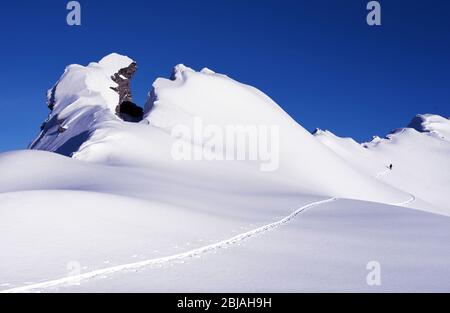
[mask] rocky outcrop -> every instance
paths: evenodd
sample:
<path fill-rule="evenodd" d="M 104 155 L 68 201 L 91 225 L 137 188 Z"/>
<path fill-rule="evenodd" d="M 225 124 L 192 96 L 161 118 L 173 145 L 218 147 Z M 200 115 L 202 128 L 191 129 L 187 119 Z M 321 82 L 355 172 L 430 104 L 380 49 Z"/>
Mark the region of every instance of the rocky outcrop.
<path fill-rule="evenodd" d="M 51 112 L 41 126 L 39 134 L 28 147 L 31 149 L 51 151 L 64 155 L 70 156 L 79 151 L 84 143 L 89 140 L 95 131 L 102 127 L 103 123 L 109 122 L 120 123 L 118 116 L 124 121 L 137 122 L 142 119 L 143 110 L 133 103 L 130 85 L 130 81 L 137 68 L 136 63 L 128 57 L 112 53 L 97 62 L 93 62 L 86 66 L 74 64 L 67 66 L 63 74 L 47 93 L 47 105 Z"/>
<path fill-rule="evenodd" d="M 137 64 L 134 62 L 127 67 L 120 70 L 110 78 L 117 84 L 117 87 L 111 87 L 112 90 L 116 91 L 119 95 L 119 102 L 116 108 L 116 114 L 120 117 L 125 121 L 132 122 L 140 122 L 143 118 L 143 109 L 134 103 L 131 90 L 131 80 L 137 69 Z"/>
<path fill-rule="evenodd" d="M 56 92 L 57 84 L 55 84 L 52 88 L 52 89 L 48 91 L 47 98 L 47 104 L 48 108 L 52 111 L 54 108 L 56 101 Z"/>
<path fill-rule="evenodd" d="M 124 121 L 131 122 L 139 122 L 143 119 L 144 113 L 143 108 L 142 108 L 130 101 L 123 101 L 118 108 L 118 114 Z"/>
<path fill-rule="evenodd" d="M 122 69 L 117 73 L 116 73 L 110 78 L 119 86 L 115 87 L 110 87 L 119 94 L 119 105 L 121 105 L 123 101 L 128 101 L 132 102 L 133 99 L 130 84 L 131 80 L 137 69 L 137 64 L 134 62 L 127 67 Z"/>

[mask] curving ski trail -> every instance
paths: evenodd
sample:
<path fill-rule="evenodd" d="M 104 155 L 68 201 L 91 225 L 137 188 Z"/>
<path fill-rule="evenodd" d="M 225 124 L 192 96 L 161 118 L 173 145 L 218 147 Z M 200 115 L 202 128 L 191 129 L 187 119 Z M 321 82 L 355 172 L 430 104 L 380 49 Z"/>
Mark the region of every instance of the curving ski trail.
<path fill-rule="evenodd" d="M 410 194 L 408 195 L 410 195 L 410 199 L 406 200 L 405 202 L 394 204 L 392 205 L 399 206 L 403 206 L 408 205 L 416 201 L 416 197 L 414 195 Z"/>
<path fill-rule="evenodd" d="M 409 194 L 410 198 L 407 200 L 403 202 L 399 203 L 392 203 L 389 205 L 399 206 L 403 206 L 408 205 L 416 201 L 416 197 L 412 194 Z M 376 178 L 379 179 L 384 176 L 391 172 L 393 170 L 388 169 L 387 170 L 380 172 L 376 175 Z"/>
<path fill-rule="evenodd" d="M 279 227 L 289 222 L 302 212 L 317 206 L 338 200 L 334 197 L 329 199 L 314 202 L 306 205 L 296 210 L 281 220 L 263 226 L 219 242 L 182 253 L 177 254 L 170 256 L 152 259 L 110 267 L 76 275 L 64 277 L 62 278 L 29 285 L 1 291 L 0 293 L 21 293 L 38 291 L 50 288 L 73 284 L 78 284 L 82 281 L 91 279 L 95 277 L 107 275 L 128 270 L 134 270 L 145 267 L 155 265 L 160 265 L 201 255 L 211 251 L 233 245 L 262 233 L 266 232 Z"/>
<path fill-rule="evenodd" d="M 384 176 L 388 174 L 391 170 L 387 169 L 387 170 L 380 172 L 376 175 L 376 178 L 379 179 Z"/>

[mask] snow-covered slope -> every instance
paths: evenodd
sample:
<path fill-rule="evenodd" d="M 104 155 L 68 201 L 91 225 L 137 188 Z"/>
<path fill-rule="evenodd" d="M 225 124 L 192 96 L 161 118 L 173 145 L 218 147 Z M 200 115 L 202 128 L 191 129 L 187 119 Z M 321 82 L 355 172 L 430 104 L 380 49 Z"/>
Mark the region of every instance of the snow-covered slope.
<path fill-rule="evenodd" d="M 43 131 L 31 147 L 40 150 L 53 151 L 86 161 L 112 165 L 173 170 L 186 177 L 208 177 L 212 172 L 221 173 L 213 178 L 219 184 L 228 184 L 230 179 L 253 179 L 294 191 L 310 194 L 341 197 L 390 203 L 403 203 L 409 199 L 409 195 L 383 183 L 355 169 L 315 140 L 313 136 L 298 124 L 267 96 L 255 88 L 239 83 L 224 75 L 217 74 L 207 69 L 197 72 L 182 65 L 176 66 L 171 79 L 156 79 L 145 110 L 146 118 L 140 123 L 123 122 L 115 113 L 119 97 L 110 89 L 116 85 L 110 78 L 113 72 L 128 66 L 133 60 L 114 54 L 86 67 L 70 66 L 56 85 L 55 106 Z M 201 129 L 199 138 L 188 138 L 190 149 L 201 153 L 207 150 L 212 156 L 212 161 L 185 160 L 180 161 L 173 158 L 173 148 L 179 139 L 174 133 L 175 129 L 182 127 L 194 135 L 198 133 L 196 121 L 207 127 L 211 127 L 226 134 L 227 127 L 264 128 L 272 154 L 266 160 L 256 159 L 237 160 L 237 152 L 233 154 L 236 158 L 226 161 L 214 160 L 229 152 L 219 148 L 214 151 L 208 146 L 211 134 L 206 134 L 207 130 Z M 261 171 L 266 167 L 271 171 Z M 58 131 L 63 126 L 64 132 Z M 230 135 L 223 140 L 230 140 Z M 249 156 L 249 149 L 244 152 Z"/>
<path fill-rule="evenodd" d="M 118 85 L 111 80 L 113 74 L 130 65 L 133 61 L 127 57 L 112 54 L 102 59 L 99 63 L 91 63 L 86 67 L 79 65 L 69 65 L 62 76 L 52 89 L 48 91 L 47 100 L 51 113 L 41 127 L 42 131 L 29 147 L 33 149 L 51 151 L 70 156 L 89 138 L 99 122 L 114 120 L 119 118 L 114 114 L 119 103 L 119 95 L 110 88 Z"/>
<path fill-rule="evenodd" d="M 290 215 L 295 210 L 324 199 L 309 197 L 293 199 L 296 203 L 291 210 L 279 210 L 281 195 L 249 198 L 244 196 L 232 206 L 225 209 L 195 210 L 101 193 L 62 190 L 58 191 L 35 191 L 1 194 L 0 245 L 2 249 L 2 261 L 0 265 L 0 289 L 9 292 L 248 292 L 355 291 L 373 292 L 412 291 L 449 291 L 448 282 L 450 278 L 448 240 L 450 233 L 450 218 L 409 209 L 371 203 L 343 200 L 329 201 L 302 212 L 286 223 L 274 228 L 268 227 Z M 381 265 L 381 286 L 367 285 L 368 266 L 372 261 Z"/>
<path fill-rule="evenodd" d="M 413 128 L 419 132 L 425 133 L 429 133 L 434 136 L 445 140 L 450 141 L 450 120 L 441 116 L 437 115 L 429 114 L 420 114 L 413 118 L 408 127 Z"/>
<path fill-rule="evenodd" d="M 351 139 L 340 138 L 328 131 L 315 131 L 315 137 L 338 155 L 363 171 L 377 177 L 389 184 L 414 195 L 418 198 L 428 202 L 427 207 L 446 214 L 450 214 L 450 203 L 448 199 L 448 192 L 450 188 L 450 120 L 437 115 L 425 114 L 427 115 L 417 115 L 406 128 L 397 129 L 383 139 L 376 137 L 369 143 L 358 144 Z M 387 168 L 390 164 L 394 165 L 392 171 Z"/>
<path fill-rule="evenodd" d="M 29 150 L 0 153 L 0 291 L 12 292 L 55 291 L 381 291 L 448 291 L 450 257 L 447 249 L 450 232 L 446 191 L 449 187 L 447 119 L 424 115 L 409 128 L 364 145 L 320 131 L 312 135 L 290 117 L 272 100 L 259 90 L 207 69 L 197 72 L 183 65 L 176 66 L 170 79 L 159 78 L 154 82 L 140 122 L 125 122 L 118 114 L 119 98 L 117 77 L 135 62 L 130 58 L 113 54 L 87 66 L 71 65 L 47 95 L 51 112 Z M 387 274 L 382 286 L 375 290 L 366 284 L 366 265 L 373 260 L 379 262 Z M 238 146 L 220 145 L 220 139 L 229 140 L 230 129 L 244 129 L 244 152 L 240 159 Z M 180 160 L 174 152 L 181 145 L 191 158 Z M 251 143 L 251 136 L 256 128 L 258 141 Z M 389 163 L 395 164 L 393 172 L 386 169 Z M 419 166 L 423 159 L 431 165 Z M 214 271 L 220 280 L 210 278 Z M 217 141 L 216 134 L 225 135 Z"/>

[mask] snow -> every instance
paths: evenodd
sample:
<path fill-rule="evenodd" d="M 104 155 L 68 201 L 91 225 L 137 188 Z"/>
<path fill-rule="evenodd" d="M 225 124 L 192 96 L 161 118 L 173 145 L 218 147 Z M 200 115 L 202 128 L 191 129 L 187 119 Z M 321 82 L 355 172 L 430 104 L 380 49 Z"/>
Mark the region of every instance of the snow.
<path fill-rule="evenodd" d="M 56 85 L 54 108 L 46 121 L 46 127 L 30 146 L 34 149 L 53 151 L 69 156 L 78 150 L 79 146 L 89 137 L 96 128 L 98 122 L 118 119 L 115 113 L 119 100 L 119 95 L 110 88 L 118 85 L 110 77 L 121 69 L 129 66 L 134 61 L 129 58 L 115 54 L 110 54 L 97 63 L 92 63 L 85 67 L 80 65 L 69 65 Z M 58 132 L 58 128 L 63 125 L 68 129 L 63 133 Z M 48 95 L 49 100 L 53 91 L 49 90 Z"/>
<path fill-rule="evenodd" d="M 139 123 L 126 123 L 115 114 L 119 96 L 110 88 L 117 86 L 110 77 L 135 61 L 127 57 L 112 53 L 97 63 L 69 66 L 48 98 L 54 93 L 54 107 L 42 131 L 27 150 L 0 154 L 0 292 L 152 291 L 449 291 L 448 248 L 450 208 L 446 199 L 449 183 L 449 161 L 448 120 L 434 115 L 421 115 L 414 125 L 368 143 L 360 144 L 349 138 L 340 138 L 328 131 L 317 131 L 313 136 L 296 122 L 277 104 L 261 91 L 208 69 L 198 72 L 182 64 L 176 66 L 170 79 L 159 78 L 155 81 L 146 106 L 144 120 Z M 238 126 L 277 129 L 279 137 L 272 138 L 270 160 L 253 159 L 207 160 L 175 160 L 172 149 L 179 140 L 172 131 L 181 125 L 187 132 L 196 133 L 199 119 L 204 126 L 212 125 L 220 130 Z M 379 261 L 383 269 L 383 284 L 374 289 L 366 284 L 366 264 L 371 261 Z M 211 142 L 207 135 L 182 141 L 193 153 L 204 152 Z M 228 147 L 208 152 L 213 158 L 225 153 Z M 275 167 L 269 171 L 260 170 L 269 160 Z M 385 167 L 392 163 L 394 167 L 392 171 Z"/>
<path fill-rule="evenodd" d="M 450 120 L 436 115 L 429 114 L 416 116 L 407 128 L 401 128 L 390 134 L 384 139 L 379 138 L 369 143 L 359 144 L 351 139 L 340 138 L 329 132 L 324 132 L 315 135 L 317 139 L 341 157 L 362 170 L 395 187 L 415 195 L 417 199 L 428 203 L 421 208 L 443 214 L 450 215 L 450 207 L 447 194 L 450 182 L 450 164 L 449 160 L 450 150 L 450 143 L 446 134 L 450 134 Z M 386 169 L 389 164 L 393 164 L 393 170 Z"/>
<path fill-rule="evenodd" d="M 450 120 L 441 116 L 437 115 L 429 114 L 419 114 L 414 118 L 408 126 L 415 129 L 420 132 L 428 132 L 436 136 L 446 140 L 450 140 Z"/>
<path fill-rule="evenodd" d="M 100 67 L 101 70 L 105 72 L 108 77 L 110 77 L 119 71 L 119 70 L 127 67 L 134 62 L 132 59 L 126 56 L 120 55 L 116 53 L 113 53 L 106 56 L 99 61 L 98 64 L 94 63 L 89 64 L 89 67 Z"/>
<path fill-rule="evenodd" d="M 109 276 L 106 280 L 94 279 L 75 287 L 59 289 L 63 291 L 80 292 L 102 291 L 167 292 L 362 292 L 419 292 L 423 291 L 448 292 L 448 283 L 450 276 L 448 264 L 450 253 L 448 249 L 443 249 L 442 242 L 448 239 L 449 220 L 435 215 L 407 209 L 376 204 L 340 200 L 316 207 L 303 213 L 289 224 L 240 245 L 206 255 L 199 259 L 191 259 L 182 264 L 178 262 L 167 264 L 160 268 L 142 269 L 137 272 Z M 372 261 L 379 262 L 381 266 L 381 286 L 369 286 L 366 282 L 368 272 L 365 267 Z"/>

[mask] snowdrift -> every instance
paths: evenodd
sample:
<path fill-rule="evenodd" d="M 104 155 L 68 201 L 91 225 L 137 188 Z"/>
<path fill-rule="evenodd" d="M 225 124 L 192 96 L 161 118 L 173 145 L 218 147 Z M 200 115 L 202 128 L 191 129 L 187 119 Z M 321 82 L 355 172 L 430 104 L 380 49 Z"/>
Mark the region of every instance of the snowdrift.
<path fill-rule="evenodd" d="M 254 180 L 273 187 L 300 193 L 384 202 L 392 204 L 402 203 L 410 199 L 408 194 L 381 182 L 355 169 L 316 140 L 312 135 L 293 120 L 273 101 L 259 90 L 235 81 L 230 78 L 207 69 L 197 72 L 183 65 L 176 66 L 171 79 L 156 79 L 145 109 L 145 119 L 140 123 L 129 123 L 121 120 L 115 113 L 118 97 L 111 88 L 116 86 L 110 75 L 133 62 L 130 58 L 112 54 L 97 63 L 93 63 L 86 67 L 70 65 L 54 89 L 54 108 L 45 124 L 45 128 L 31 146 L 32 149 L 56 152 L 80 160 L 109 165 L 164 169 L 170 171 L 176 170 L 179 176 L 201 179 L 212 179 L 215 184 L 224 186 L 232 180 L 245 181 Z M 261 160 L 232 160 L 222 161 L 174 160 L 173 147 L 179 139 L 173 136 L 173 129 L 181 126 L 195 134 L 196 120 L 224 131 L 230 126 L 249 128 L 256 127 L 277 128 L 277 134 L 273 157 L 274 169 L 269 172 L 261 172 Z M 207 134 L 188 143 L 193 151 L 207 149 L 208 139 Z"/>

